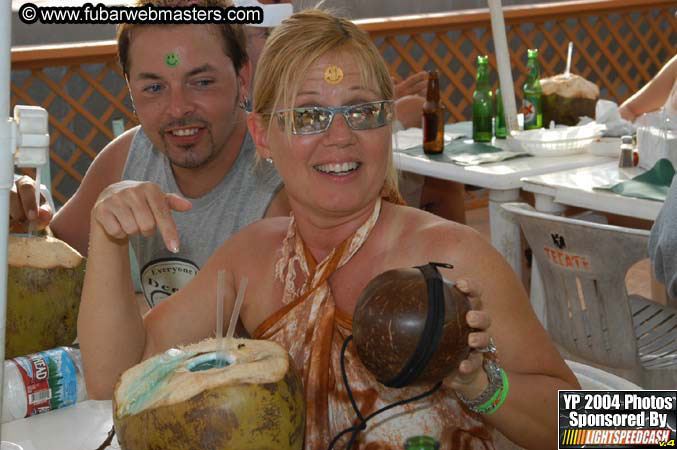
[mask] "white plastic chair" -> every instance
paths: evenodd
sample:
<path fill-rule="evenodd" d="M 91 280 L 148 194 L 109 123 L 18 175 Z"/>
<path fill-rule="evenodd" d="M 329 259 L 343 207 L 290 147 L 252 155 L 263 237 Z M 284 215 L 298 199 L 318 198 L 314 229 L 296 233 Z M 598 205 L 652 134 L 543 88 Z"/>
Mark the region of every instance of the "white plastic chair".
<path fill-rule="evenodd" d="M 598 367 L 634 382 L 647 389 L 671 389 L 677 386 L 677 309 L 659 304 L 640 296 L 628 295 L 625 285 L 625 276 L 629 268 L 637 261 L 647 257 L 648 231 L 600 224 L 542 213 L 523 203 L 508 203 L 503 206 L 520 224 L 538 265 L 545 292 L 547 330 L 565 358 L 578 361 Z"/>
<path fill-rule="evenodd" d="M 565 361 L 576 377 L 582 389 L 587 390 L 642 390 L 642 388 L 634 383 L 626 379 L 592 366 L 573 361 L 567 360 Z"/>

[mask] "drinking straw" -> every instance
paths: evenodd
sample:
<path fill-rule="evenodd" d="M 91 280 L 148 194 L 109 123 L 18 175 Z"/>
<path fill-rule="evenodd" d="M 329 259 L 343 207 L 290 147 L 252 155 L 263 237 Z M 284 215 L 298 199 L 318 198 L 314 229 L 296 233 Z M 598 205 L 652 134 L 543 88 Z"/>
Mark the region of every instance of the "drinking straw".
<path fill-rule="evenodd" d="M 216 323 L 216 338 L 219 339 L 219 346 L 223 335 L 223 307 L 225 284 L 224 280 L 225 274 L 225 270 L 219 270 L 217 274 L 217 287 L 216 292 L 217 300 Z"/>
<path fill-rule="evenodd" d="M 568 78 L 568 75 L 569 77 L 572 58 L 573 47 L 573 43 L 571 40 L 568 45 L 568 49 L 566 67 L 565 73 Z"/>
<path fill-rule="evenodd" d="M 247 287 L 248 281 L 248 277 L 243 277 L 240 282 L 236 299 L 233 309 L 229 325 L 226 336 L 226 340 L 232 338 L 239 315 L 240 310 L 243 302 L 245 291 Z"/>
<path fill-rule="evenodd" d="M 36 212 L 39 217 L 40 199 L 40 189 L 41 183 L 40 170 L 39 166 L 36 170 L 36 178 L 35 183 L 36 181 L 35 197 L 37 209 Z M 29 221 L 28 227 L 28 236 L 32 236 L 36 230 L 35 223 L 37 220 L 37 216 L 34 221 Z"/>
<path fill-rule="evenodd" d="M 501 0 L 488 0 L 494 45 L 496 54 L 499 79 L 503 103 L 507 129 L 511 131 L 518 130 L 517 113 L 513 81 L 510 62 L 508 46 Z"/>

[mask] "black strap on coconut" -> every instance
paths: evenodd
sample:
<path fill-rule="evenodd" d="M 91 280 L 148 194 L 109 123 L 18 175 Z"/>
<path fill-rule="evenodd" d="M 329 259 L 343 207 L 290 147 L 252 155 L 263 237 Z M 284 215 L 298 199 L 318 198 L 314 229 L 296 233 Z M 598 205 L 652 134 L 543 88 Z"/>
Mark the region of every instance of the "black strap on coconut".
<path fill-rule="evenodd" d="M 415 352 L 397 376 L 383 384 L 389 387 L 401 387 L 406 386 L 415 380 L 424 370 L 436 349 L 442 334 L 445 311 L 444 300 L 443 281 L 437 267 L 454 268 L 451 264 L 431 262 L 425 266 L 416 266 L 423 274 L 426 282 L 428 302 L 428 311 L 425 325 Z M 338 441 L 347 433 L 352 433 L 350 438 L 345 448 L 351 450 L 359 432 L 365 429 L 367 421 L 379 414 L 395 407 L 408 403 L 414 402 L 433 394 L 443 385 L 441 380 L 430 389 L 418 395 L 387 405 L 364 418 L 357 405 L 348 381 L 345 365 L 345 350 L 354 336 L 350 335 L 345 338 L 341 351 L 340 360 L 343 382 L 352 406 L 358 418 L 359 423 L 342 431 L 336 435 L 329 445 L 327 450 L 332 450 Z"/>
<path fill-rule="evenodd" d="M 410 385 L 421 375 L 434 355 L 442 335 L 445 318 L 445 307 L 443 281 L 437 267 L 453 269 L 451 264 L 431 262 L 425 265 L 415 267 L 422 272 L 426 283 L 428 304 L 426 321 L 415 351 L 397 375 L 382 383 L 387 387 L 400 388 Z"/>

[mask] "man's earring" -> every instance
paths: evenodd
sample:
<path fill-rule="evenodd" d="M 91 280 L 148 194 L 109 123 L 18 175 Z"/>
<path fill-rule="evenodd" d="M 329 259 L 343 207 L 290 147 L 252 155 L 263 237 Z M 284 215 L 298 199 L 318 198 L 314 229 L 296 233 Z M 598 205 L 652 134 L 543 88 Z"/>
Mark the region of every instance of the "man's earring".
<path fill-rule="evenodd" d="M 248 112 L 251 112 L 251 103 L 249 99 L 245 97 L 239 103 L 239 107 L 244 110 Z"/>

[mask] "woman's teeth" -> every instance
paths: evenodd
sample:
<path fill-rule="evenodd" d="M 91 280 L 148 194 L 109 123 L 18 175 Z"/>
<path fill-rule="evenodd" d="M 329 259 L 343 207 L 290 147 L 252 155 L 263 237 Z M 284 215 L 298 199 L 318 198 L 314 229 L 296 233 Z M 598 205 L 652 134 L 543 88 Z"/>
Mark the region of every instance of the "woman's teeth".
<path fill-rule="evenodd" d="M 344 175 L 349 173 L 357 169 L 360 164 L 356 162 L 348 162 L 344 163 L 333 163 L 316 166 L 314 168 L 319 171 L 325 173 L 335 175 Z"/>
<path fill-rule="evenodd" d="M 179 136 L 190 136 L 194 135 L 199 131 L 198 128 L 190 128 L 188 129 L 181 129 L 171 130 L 172 135 Z"/>

